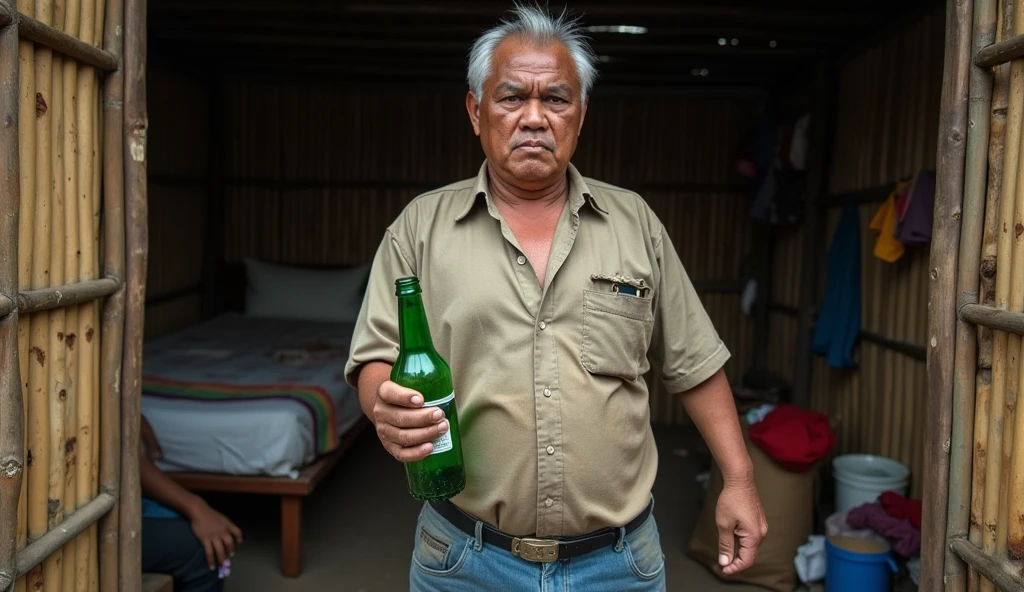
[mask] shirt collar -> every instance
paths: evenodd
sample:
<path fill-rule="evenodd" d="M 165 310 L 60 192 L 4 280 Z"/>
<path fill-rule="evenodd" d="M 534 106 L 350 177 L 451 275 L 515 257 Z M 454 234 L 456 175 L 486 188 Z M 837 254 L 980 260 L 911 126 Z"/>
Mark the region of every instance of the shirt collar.
<path fill-rule="evenodd" d="M 572 213 L 577 214 L 583 205 L 589 205 L 596 211 L 607 214 L 600 206 L 595 199 L 584 178 L 572 163 L 568 163 L 567 172 L 569 179 L 569 203 Z M 479 169 L 471 193 L 464 206 L 455 218 L 456 223 L 467 216 L 474 206 L 483 198 L 490 214 L 496 218 L 499 216 L 488 191 L 487 161 L 485 160 Z"/>

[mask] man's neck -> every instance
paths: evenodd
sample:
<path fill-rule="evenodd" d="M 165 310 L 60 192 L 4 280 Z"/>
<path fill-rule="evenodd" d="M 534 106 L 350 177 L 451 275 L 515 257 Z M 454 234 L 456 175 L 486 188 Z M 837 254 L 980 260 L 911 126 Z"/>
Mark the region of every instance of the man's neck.
<path fill-rule="evenodd" d="M 534 214 L 554 209 L 561 210 L 568 196 L 569 183 L 567 176 L 561 175 L 556 182 L 549 186 L 536 190 L 525 190 L 507 183 L 497 175 L 489 173 L 489 185 L 491 194 L 497 207 L 522 213 Z"/>

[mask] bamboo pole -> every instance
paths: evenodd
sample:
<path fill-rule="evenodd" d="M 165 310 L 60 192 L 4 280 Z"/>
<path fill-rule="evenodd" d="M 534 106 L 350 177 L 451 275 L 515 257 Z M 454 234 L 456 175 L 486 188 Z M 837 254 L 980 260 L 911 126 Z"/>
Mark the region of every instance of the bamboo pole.
<path fill-rule="evenodd" d="M 89 528 L 106 513 L 110 512 L 115 502 L 113 496 L 106 494 L 100 494 L 94 499 L 68 516 L 61 529 L 51 531 L 27 547 L 18 557 L 18 570 L 22 573 L 31 570 L 60 548 L 63 538 L 85 532 Z"/>
<path fill-rule="evenodd" d="M 1005 486 L 1002 456 L 1005 437 L 1005 407 L 1009 399 L 1007 392 L 1007 354 L 1008 336 L 1005 331 L 997 330 L 993 332 L 993 372 L 987 450 L 983 523 L 982 550 L 992 557 L 1000 553 L 999 531 L 1001 499 L 1000 489 Z M 1011 277 L 1012 222 L 1017 181 L 1017 164 L 1020 151 L 1022 110 L 1019 100 L 1009 100 L 1007 119 L 1008 124 L 1004 152 L 1003 180 L 1001 190 L 999 237 L 997 248 L 997 262 L 995 308 L 1005 310 L 1009 308 Z M 1021 64 L 1015 63 L 1010 67 L 1010 96 L 1018 97 L 1023 89 Z M 1007 18 L 1012 19 L 1014 31 L 1018 28 L 1019 16 L 1015 9 L 1013 15 L 1004 15 L 1004 23 Z M 992 581 L 982 580 L 980 588 L 984 591 L 994 590 Z"/>
<path fill-rule="evenodd" d="M 122 465 L 120 507 L 120 589 L 135 590 L 141 586 L 141 548 L 139 534 L 141 530 L 141 508 L 139 472 L 137 458 L 140 424 L 141 358 L 145 315 L 144 311 L 148 249 L 147 163 L 146 58 L 146 0 L 125 0 L 125 31 L 131 33 L 124 39 L 124 152 L 126 236 L 126 296 L 123 369 L 122 374 Z"/>
<path fill-rule="evenodd" d="M 102 406 L 100 413 L 102 442 L 99 448 L 101 461 L 100 490 L 117 498 L 120 494 L 121 466 L 121 373 L 123 354 L 125 303 L 124 275 L 125 271 L 125 248 L 123 118 L 124 77 L 122 68 L 108 75 L 104 81 L 104 142 L 104 254 L 103 275 L 118 279 L 119 288 L 105 303 L 103 310 L 101 354 Z M 116 505 L 100 522 L 99 551 L 99 590 L 117 590 L 120 581 L 119 542 L 120 506 Z M 119 57 L 123 50 L 123 24 L 124 14 L 122 0 L 108 0 L 104 37 L 105 50 Z"/>
<path fill-rule="evenodd" d="M 954 348 L 955 343 L 957 255 L 960 247 L 960 209 L 963 198 L 969 64 L 973 2 L 947 0 L 947 22 L 951 27 L 946 36 L 946 66 L 943 76 L 939 142 L 937 152 L 937 178 L 933 235 L 930 261 L 929 320 L 928 326 L 929 342 L 927 365 L 929 381 L 925 449 L 924 484 L 924 508 L 922 526 L 921 589 L 938 590 L 942 585 L 945 557 L 946 513 L 949 496 L 949 451 L 946 445 L 951 434 Z"/>
<path fill-rule="evenodd" d="M 66 243 L 64 255 L 65 281 L 71 285 L 79 280 L 79 252 L 77 199 L 78 192 L 77 125 L 77 82 L 78 64 L 72 60 L 65 60 L 62 71 L 65 111 L 65 126 L 62 140 L 64 145 L 64 191 L 67 206 L 65 211 L 64 228 Z M 63 447 L 66 471 L 64 500 L 67 509 L 77 508 L 77 479 L 78 389 L 77 385 L 78 369 L 78 355 L 75 348 L 79 319 L 79 307 L 73 303 L 65 308 L 65 337 L 66 363 L 65 370 L 69 378 L 64 420 L 65 440 Z M 77 538 L 73 538 L 65 545 L 63 557 L 63 581 L 62 592 L 75 592 L 77 568 Z M 64 32 L 72 36 L 78 36 L 80 16 L 79 0 L 66 0 Z"/>
<path fill-rule="evenodd" d="M 1009 64 L 1004 64 L 994 70 L 994 86 L 991 110 L 988 193 L 985 214 L 985 230 L 980 282 L 982 305 L 991 310 L 995 303 L 1000 204 L 1002 186 L 1009 78 Z M 982 549 L 985 535 L 984 511 L 986 496 L 986 482 L 993 388 L 993 331 L 988 327 L 978 324 L 979 356 L 979 369 L 976 390 L 976 408 L 974 432 L 974 454 L 972 470 L 971 518 L 968 539 L 975 548 Z M 1002 0 L 998 16 L 997 37 L 1004 38 L 1011 31 L 1013 0 Z M 978 592 L 981 588 L 980 574 L 974 566 L 969 566 L 968 592 Z"/>
<path fill-rule="evenodd" d="M 1024 37 L 1019 33 L 995 45 L 986 48 L 975 56 L 975 62 L 979 67 L 986 68 L 1006 63 L 1024 56 Z"/>
<path fill-rule="evenodd" d="M 1015 410 L 1021 378 L 1020 373 L 1024 368 L 1019 359 L 1021 344 L 1021 334 L 1009 333 L 1006 340 L 1005 373 L 1005 398 L 1003 406 L 1002 451 L 996 518 L 995 558 L 1005 558 L 1008 550 L 1010 519 L 1016 520 L 1016 516 L 1010 514 L 1008 506 L 1012 485 L 1012 455 L 1016 438 L 1013 430 Z M 1018 144 L 1016 161 L 1017 177 L 1013 192 L 1004 195 L 1013 202 L 1009 206 L 1014 213 L 1012 223 L 1006 228 L 1011 248 L 1005 260 L 1001 261 L 1001 265 L 1010 265 L 1010 288 L 1009 311 L 1019 314 L 1024 308 L 1024 254 L 1024 241 L 1021 236 L 1021 231 L 1024 227 L 1024 183 L 1019 176 L 1020 165 L 1024 158 L 1024 152 Z M 1010 104 L 1017 103 L 1024 92 L 1024 62 L 1016 61 L 1011 66 L 1011 93 L 1014 98 Z M 1014 34 L 1024 33 L 1024 13 L 1016 9 L 1012 16 Z M 1018 107 L 1017 118 L 1024 118 L 1024 111 Z M 1018 134 L 1017 143 L 1024 142 L 1024 134 Z"/>
<path fill-rule="evenodd" d="M 50 312 L 33 314 L 31 325 L 29 363 L 30 397 L 29 401 L 28 500 L 28 534 L 30 539 L 38 539 L 48 532 L 50 523 L 48 493 L 51 449 L 50 370 L 53 361 L 49 346 Z M 34 55 L 35 77 L 35 149 L 36 198 L 34 214 L 35 233 L 33 243 L 32 287 L 37 289 L 49 286 L 51 243 L 50 231 L 53 186 L 51 149 L 52 51 L 49 47 L 36 46 Z M 28 588 L 34 590 L 44 589 L 46 584 L 44 566 L 40 565 L 28 573 Z M 35 14 L 40 23 L 49 24 L 52 20 L 52 1 L 36 0 Z"/>
<path fill-rule="evenodd" d="M 979 300 L 980 268 L 984 223 L 992 93 L 992 79 L 989 73 L 975 66 L 968 66 L 970 87 L 969 132 L 967 138 L 960 246 L 957 274 L 957 309 L 967 304 L 977 304 Z M 977 378 L 977 327 L 957 317 L 956 324 L 955 370 L 953 377 L 952 425 L 950 443 L 950 467 L 946 538 L 967 537 L 970 526 L 972 470 Z M 995 0 L 975 0 L 973 20 L 973 52 L 992 44 L 996 36 L 997 8 Z M 945 562 L 945 583 L 948 590 L 966 590 L 968 577 L 966 564 L 947 546 Z"/>
<path fill-rule="evenodd" d="M 90 460 L 90 494 L 93 499 L 99 494 L 100 438 L 101 421 L 100 416 L 101 379 L 100 374 L 101 362 L 99 341 L 102 335 L 101 330 L 100 304 L 93 301 L 91 322 L 96 331 L 96 338 L 93 343 L 91 363 L 92 367 L 92 386 L 94 395 L 92 401 L 92 413 L 94 428 L 91 432 L 93 453 Z M 92 168 L 91 219 L 90 237 L 92 257 L 89 262 L 93 267 L 95 277 L 99 275 L 100 259 L 100 232 L 102 164 Z M 102 106 L 98 90 L 94 90 L 92 110 L 93 124 L 92 158 L 94 163 L 102 163 Z M 99 590 L 99 559 L 98 524 L 93 523 L 89 529 L 90 560 L 89 569 L 89 590 Z M 97 5 L 107 0 L 96 0 Z M 102 28 L 102 22 L 95 25 Z M 102 11 L 98 10 L 95 14 L 99 15 Z M 94 70 L 94 77 L 99 75 Z"/>
<path fill-rule="evenodd" d="M 66 348 L 64 344 L 66 311 L 61 307 L 50 312 L 49 325 L 50 384 L 49 393 L 50 425 L 50 445 L 48 495 L 48 533 L 57 528 L 64 519 L 65 465 L 65 420 L 67 395 Z M 50 112 L 51 116 L 50 133 L 52 183 L 50 271 L 50 285 L 62 285 L 65 281 L 64 268 L 66 241 L 63 233 L 65 212 L 63 145 L 64 118 L 63 59 L 60 55 L 53 55 L 51 71 L 52 82 Z M 62 590 L 64 549 L 60 548 L 44 561 L 44 571 L 48 589 L 57 592 Z M 63 25 L 65 15 L 63 0 L 53 0 L 53 22 Z"/>
<path fill-rule="evenodd" d="M 19 63 L 19 92 L 18 97 L 19 113 L 18 117 L 19 127 L 17 146 L 19 153 L 20 205 L 18 238 L 19 288 L 26 289 L 32 287 L 32 246 L 34 239 L 35 153 L 35 133 L 34 129 L 35 109 L 35 83 L 34 48 L 31 43 L 21 40 L 18 47 Z M 21 493 L 18 508 L 17 545 L 20 550 L 27 544 L 28 526 L 28 485 L 27 468 L 28 438 L 30 375 L 28 352 L 31 340 L 31 319 L 27 314 L 19 317 L 19 343 L 20 361 L 23 416 L 23 455 L 25 462 Z M 18 10 L 23 15 L 33 15 L 35 11 L 31 0 L 18 0 Z M 16 582 L 16 592 L 24 592 L 27 588 L 27 579 L 23 577 Z"/>
<path fill-rule="evenodd" d="M 967 541 L 960 539 L 955 539 L 950 544 L 951 549 L 963 559 L 978 567 L 978 569 L 988 582 L 995 582 L 999 590 L 1008 591 L 1019 591 L 1024 590 L 1024 583 L 1019 575 L 1014 575 L 1014 567 L 1004 559 L 994 558 L 979 549 Z"/>
<path fill-rule="evenodd" d="M 48 48 L 79 63 L 91 65 L 105 71 L 112 71 L 117 68 L 117 59 L 110 54 L 78 39 L 60 28 L 64 20 L 48 21 L 38 18 L 33 18 L 34 10 L 25 10 L 23 0 L 18 0 L 20 38 L 24 41 Z M 13 11 L 7 0 L 0 0 L 0 23 L 12 17 Z M 27 4 L 32 4 L 32 0 L 28 0 Z"/>
<path fill-rule="evenodd" d="M 22 510 L 24 463 L 24 404 L 22 387 L 21 350 L 21 326 L 28 326 L 27 319 L 23 323 L 16 311 L 0 319 L 0 415 L 3 419 L 0 423 L 0 487 L 0 571 L 9 582 L 16 579 L 16 549 L 23 543 L 24 519 Z M 0 122 L 0 154 L 11 155 L 0 162 L 0 235 L 5 242 L 2 248 L 15 256 L 0 257 L 0 293 L 11 295 L 19 289 L 22 277 L 19 255 L 19 215 L 21 196 L 19 165 L 19 94 L 21 90 L 19 64 L 21 58 L 17 24 L 0 29 Z"/>
<path fill-rule="evenodd" d="M 112 294 L 118 289 L 118 282 L 113 278 L 101 278 L 38 290 L 27 290 L 18 294 L 17 303 L 19 309 L 23 314 L 28 313 L 55 309 L 79 303 L 86 303 Z M 76 266 L 81 256 L 76 254 Z"/>
<path fill-rule="evenodd" d="M 1002 189 L 1009 78 L 1009 64 L 994 69 L 994 84 L 990 114 L 990 133 L 987 193 L 980 279 L 980 302 L 989 309 L 995 305 L 1000 212 L 1000 198 Z M 978 325 L 978 337 L 979 346 L 975 401 L 974 443 L 969 539 L 974 548 L 982 549 L 985 532 L 984 510 L 985 504 L 985 486 L 987 471 L 993 386 L 993 331 L 986 326 Z M 1004 38 L 1012 25 L 1011 13 L 1014 0 L 1002 0 L 997 16 L 997 38 Z M 968 565 L 967 592 L 978 592 L 982 585 L 980 574 L 973 565 Z"/>
<path fill-rule="evenodd" d="M 1000 486 L 1000 509 L 997 516 L 998 523 L 1006 528 L 997 529 L 997 554 L 1002 555 L 1001 544 L 1013 559 L 1024 559 L 1024 491 L 1019 491 L 1024 485 L 1024 434 L 1019 433 L 1024 427 L 1024 405 L 1017 405 L 1017 389 L 1007 389 L 1006 414 L 1004 418 L 1003 470 L 1006 474 Z M 1013 295 L 1011 310 L 1017 312 L 1024 310 L 1024 256 L 1024 183 L 1018 182 L 1015 194 L 1016 207 L 1014 220 L 1012 285 Z M 1014 103 L 1018 103 L 1024 90 L 1024 63 L 1018 60 L 1011 65 L 1011 81 Z M 1009 360 L 1019 361 L 1021 338 L 1019 334 L 1010 336 L 1009 343 L 1010 353 Z M 1016 35 L 1024 34 L 1024 15 L 1021 10 L 1015 10 L 1013 16 L 1013 30 Z M 1018 385 L 1024 384 L 1024 364 L 1019 364 Z M 1024 165 L 1024 151 L 1022 149 L 1017 168 Z M 1013 371 L 1012 363 L 1007 371 Z M 1003 542 L 1004 530 L 1007 538 Z"/>
<path fill-rule="evenodd" d="M 78 272 L 80 282 L 96 279 L 95 255 L 91 241 L 93 186 L 92 179 L 95 163 L 93 153 L 95 94 L 95 70 L 92 66 L 79 64 L 76 82 L 77 112 L 76 124 L 77 130 L 78 179 L 77 208 L 79 251 Z M 76 345 L 79 349 L 77 362 L 78 406 L 78 431 L 76 439 L 76 503 L 79 508 L 84 507 L 93 498 L 92 465 L 94 453 L 93 434 L 98 422 L 93 412 L 96 393 L 93 387 L 93 361 L 97 326 L 93 322 L 96 306 L 94 301 L 88 301 L 79 307 Z M 76 592 L 89 592 L 91 565 L 95 560 L 92 530 L 88 528 L 78 536 L 75 544 L 76 558 Z M 80 0 L 79 38 L 84 44 L 92 46 L 95 14 L 95 0 Z"/>

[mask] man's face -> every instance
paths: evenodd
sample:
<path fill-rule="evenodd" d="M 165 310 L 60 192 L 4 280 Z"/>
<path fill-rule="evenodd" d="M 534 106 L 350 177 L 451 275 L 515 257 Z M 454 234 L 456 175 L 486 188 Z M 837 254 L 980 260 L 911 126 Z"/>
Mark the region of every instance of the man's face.
<path fill-rule="evenodd" d="M 467 96 L 467 106 L 475 133 L 479 136 L 491 170 L 506 182 L 524 190 L 538 190 L 549 186 L 564 173 L 576 147 L 586 108 L 581 99 L 580 86 L 570 54 L 562 44 L 553 42 L 545 46 L 525 44 L 515 38 L 508 38 L 498 46 L 493 57 L 492 73 L 484 85 L 480 103 L 470 91 Z"/>

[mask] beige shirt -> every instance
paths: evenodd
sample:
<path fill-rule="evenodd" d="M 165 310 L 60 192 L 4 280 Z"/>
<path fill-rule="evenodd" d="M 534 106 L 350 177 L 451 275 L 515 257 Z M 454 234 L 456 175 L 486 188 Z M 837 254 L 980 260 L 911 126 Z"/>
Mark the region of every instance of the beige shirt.
<path fill-rule="evenodd" d="M 672 393 L 688 390 L 715 374 L 730 356 L 713 327 L 660 221 L 638 194 L 581 176 L 570 164 L 569 198 L 557 225 L 543 287 L 489 196 L 485 161 L 478 176 L 416 197 L 387 230 L 376 257 L 352 342 L 345 377 L 355 387 L 357 366 L 375 360 L 392 363 L 397 355 L 398 324 L 394 281 L 402 276 L 418 275 L 435 348 L 451 364 L 467 473 L 467 488 L 451 501 L 465 511 L 512 535 L 570 536 L 627 523 L 647 506 L 659 459 L 650 426 L 648 387 L 643 377 L 651 367 Z M 614 292 L 616 282 L 640 288 L 637 297 Z"/>

